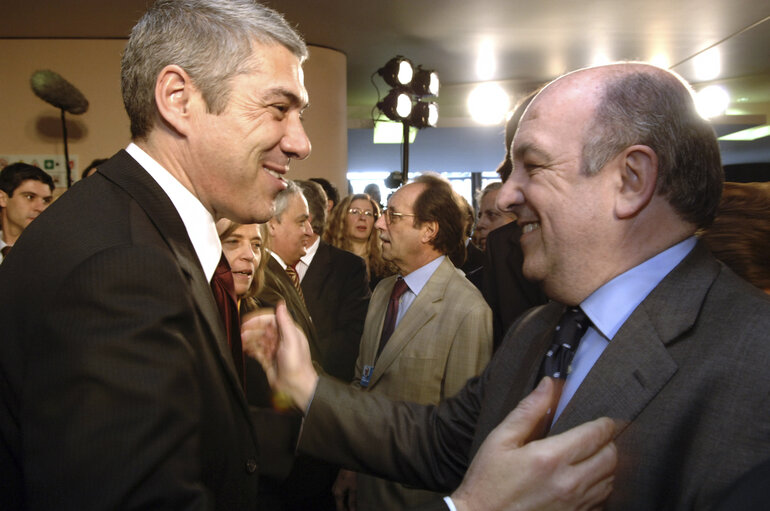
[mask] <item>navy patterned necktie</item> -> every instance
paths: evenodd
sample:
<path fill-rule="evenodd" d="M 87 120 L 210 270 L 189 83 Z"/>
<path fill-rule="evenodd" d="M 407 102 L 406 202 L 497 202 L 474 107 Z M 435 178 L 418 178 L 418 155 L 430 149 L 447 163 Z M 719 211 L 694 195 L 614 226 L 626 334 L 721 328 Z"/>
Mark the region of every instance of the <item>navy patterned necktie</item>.
<path fill-rule="evenodd" d="M 541 365 L 538 381 L 546 376 L 552 377 L 555 381 L 556 390 L 548 413 L 536 438 L 541 438 L 545 436 L 550 428 L 553 416 L 559 403 L 566 379 L 571 371 L 571 364 L 581 339 L 591 324 L 591 322 L 585 313 L 578 307 L 570 307 L 562 315 L 554 332 L 551 346 L 546 353 Z"/>
<path fill-rule="evenodd" d="M 379 355 L 395 329 L 397 316 L 398 316 L 399 301 L 402 295 L 408 290 L 408 286 L 402 277 L 398 277 L 391 294 L 387 308 L 382 331 L 380 343 L 377 355 Z"/>

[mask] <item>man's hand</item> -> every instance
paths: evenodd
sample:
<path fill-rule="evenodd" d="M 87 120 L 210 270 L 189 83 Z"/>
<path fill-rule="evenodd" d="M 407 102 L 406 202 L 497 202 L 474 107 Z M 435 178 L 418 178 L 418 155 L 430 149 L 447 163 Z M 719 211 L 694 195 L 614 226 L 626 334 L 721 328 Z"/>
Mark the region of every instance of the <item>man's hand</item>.
<path fill-rule="evenodd" d="M 525 444 L 550 405 L 554 384 L 550 378 L 545 378 L 533 392 L 519 404 L 485 440 L 470 466 L 461 484 L 451 496 L 458 511 L 531 510 L 585 510 L 598 508 L 610 494 L 617 460 L 617 452 L 612 440 L 615 428 L 614 422 L 605 417 L 587 423 L 559 435 Z"/>
<path fill-rule="evenodd" d="M 285 303 L 281 302 L 276 306 L 275 314 L 256 314 L 245 320 L 241 327 L 243 351 L 260 362 L 274 391 L 281 393 L 289 397 L 300 410 L 305 411 L 314 392 L 318 377 L 313 367 L 307 340 L 303 332 L 296 326 L 288 312 Z"/>
<path fill-rule="evenodd" d="M 332 492 L 335 498 L 336 504 L 336 511 L 356 511 L 357 507 L 357 473 L 352 471 L 341 469 L 335 482 L 332 488 Z"/>

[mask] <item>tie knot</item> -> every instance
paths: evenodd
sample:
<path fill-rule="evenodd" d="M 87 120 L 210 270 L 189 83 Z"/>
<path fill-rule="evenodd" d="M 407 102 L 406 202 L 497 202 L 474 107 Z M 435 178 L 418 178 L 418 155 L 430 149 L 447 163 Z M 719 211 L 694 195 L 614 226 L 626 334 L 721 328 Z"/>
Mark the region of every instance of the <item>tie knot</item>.
<path fill-rule="evenodd" d="M 391 295 L 392 299 L 398 300 L 409 288 L 405 281 L 402 277 L 398 277 L 398 278 L 395 284 Z"/>

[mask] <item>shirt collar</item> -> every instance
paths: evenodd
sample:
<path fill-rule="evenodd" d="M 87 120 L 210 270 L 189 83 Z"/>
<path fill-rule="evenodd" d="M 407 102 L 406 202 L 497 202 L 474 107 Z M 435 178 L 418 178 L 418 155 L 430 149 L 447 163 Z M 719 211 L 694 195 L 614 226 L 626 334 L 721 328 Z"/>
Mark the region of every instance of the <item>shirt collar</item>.
<path fill-rule="evenodd" d="M 309 267 L 315 255 L 320 244 L 321 238 L 320 236 L 317 236 L 315 242 L 310 246 L 306 248 L 306 254 L 300 258 L 300 261 Z"/>
<path fill-rule="evenodd" d="M 210 281 L 221 258 L 222 250 L 215 223 L 212 215 L 203 205 L 198 198 L 194 195 L 154 159 L 134 143 L 130 143 L 126 150 L 152 177 L 168 196 L 181 218 L 206 277 Z"/>
<path fill-rule="evenodd" d="M 284 270 L 286 269 L 288 265 L 286 264 L 278 254 L 272 251 L 269 251 L 271 255 L 280 265 Z"/>
<path fill-rule="evenodd" d="M 441 263 L 442 263 L 446 256 L 442 255 L 416 270 L 403 277 L 410 291 L 416 295 L 418 295 L 422 289 L 430 279 L 433 274 Z"/>
<path fill-rule="evenodd" d="M 607 339 L 611 340 L 623 324 L 637 307 L 658 284 L 662 281 L 665 276 L 679 264 L 694 247 L 696 243 L 695 237 L 691 237 L 669 248 L 609 281 L 594 292 L 579 305 L 592 322 L 594 327 Z"/>

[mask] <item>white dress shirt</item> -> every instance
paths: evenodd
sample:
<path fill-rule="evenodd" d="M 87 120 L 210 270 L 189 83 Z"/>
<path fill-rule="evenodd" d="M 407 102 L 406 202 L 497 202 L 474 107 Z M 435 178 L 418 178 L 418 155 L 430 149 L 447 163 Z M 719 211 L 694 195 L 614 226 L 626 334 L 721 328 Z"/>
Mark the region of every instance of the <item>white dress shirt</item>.
<path fill-rule="evenodd" d="M 210 212 L 205 208 L 198 198 L 194 195 L 172 175 L 150 156 L 135 144 L 131 142 L 126 150 L 150 175 L 158 184 L 168 196 L 181 218 L 200 262 L 207 280 L 210 281 L 221 258 L 222 250 L 214 219 Z"/>

